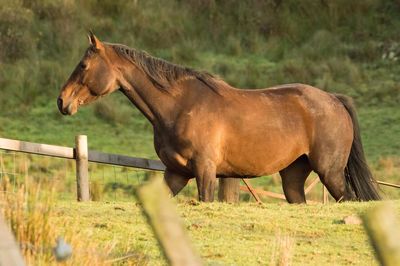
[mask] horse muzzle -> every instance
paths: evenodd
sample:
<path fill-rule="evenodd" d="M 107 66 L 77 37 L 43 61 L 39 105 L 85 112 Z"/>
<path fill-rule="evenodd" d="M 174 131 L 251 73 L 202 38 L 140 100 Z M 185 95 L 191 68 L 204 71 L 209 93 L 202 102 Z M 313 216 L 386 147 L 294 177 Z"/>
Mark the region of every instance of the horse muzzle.
<path fill-rule="evenodd" d="M 76 109 L 78 108 L 74 108 L 73 100 L 66 103 L 61 97 L 58 97 L 57 101 L 57 105 L 60 112 L 64 115 L 73 115 L 77 111 Z"/>

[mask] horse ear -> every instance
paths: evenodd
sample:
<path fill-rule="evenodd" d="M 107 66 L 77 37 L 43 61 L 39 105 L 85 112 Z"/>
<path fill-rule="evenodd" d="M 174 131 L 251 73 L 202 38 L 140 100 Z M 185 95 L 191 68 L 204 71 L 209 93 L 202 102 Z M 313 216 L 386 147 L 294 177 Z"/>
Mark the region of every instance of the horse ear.
<path fill-rule="evenodd" d="M 100 49 L 104 46 L 103 45 L 101 41 L 97 38 L 91 30 L 90 30 L 88 35 L 89 41 L 92 47 L 93 47 L 99 50 Z"/>

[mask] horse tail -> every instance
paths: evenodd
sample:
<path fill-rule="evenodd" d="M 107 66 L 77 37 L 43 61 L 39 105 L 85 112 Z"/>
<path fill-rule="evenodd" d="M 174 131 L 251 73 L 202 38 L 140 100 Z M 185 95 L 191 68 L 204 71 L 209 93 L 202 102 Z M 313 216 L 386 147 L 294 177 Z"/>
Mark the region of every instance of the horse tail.
<path fill-rule="evenodd" d="M 359 125 L 355 108 L 352 99 L 347 96 L 335 94 L 336 98 L 342 103 L 352 119 L 354 135 L 351 149 L 348 161 L 345 169 L 346 191 L 346 196 L 350 199 L 355 197 L 356 200 L 362 201 L 379 200 L 381 199 L 376 186 L 376 182 L 367 164 L 364 151 L 362 144 Z"/>

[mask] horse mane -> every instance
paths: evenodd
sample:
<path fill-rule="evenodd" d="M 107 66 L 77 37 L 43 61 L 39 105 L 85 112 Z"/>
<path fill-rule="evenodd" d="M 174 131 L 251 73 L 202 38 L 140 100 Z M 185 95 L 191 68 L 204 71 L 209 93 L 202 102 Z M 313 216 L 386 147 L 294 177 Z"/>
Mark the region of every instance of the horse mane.
<path fill-rule="evenodd" d="M 122 57 L 127 59 L 141 69 L 142 69 L 147 76 L 154 85 L 159 88 L 167 91 L 170 86 L 180 80 L 187 78 L 194 78 L 200 81 L 219 95 L 217 82 L 219 79 L 213 75 L 207 72 L 199 71 L 186 67 L 171 63 L 162 59 L 152 56 L 146 52 L 137 50 L 121 44 L 109 44 L 117 54 Z"/>

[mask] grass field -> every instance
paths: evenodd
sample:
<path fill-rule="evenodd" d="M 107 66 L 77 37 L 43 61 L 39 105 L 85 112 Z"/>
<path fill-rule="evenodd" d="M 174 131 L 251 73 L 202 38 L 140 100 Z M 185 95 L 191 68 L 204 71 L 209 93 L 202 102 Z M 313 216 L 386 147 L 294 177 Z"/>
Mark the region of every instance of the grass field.
<path fill-rule="evenodd" d="M 288 252 L 293 265 L 377 265 L 373 253 L 362 225 L 343 224 L 342 218 L 355 214 L 360 214 L 379 203 L 352 203 L 321 205 L 291 205 L 284 203 L 258 205 L 254 203 L 243 203 L 236 205 L 220 203 L 206 204 L 189 201 L 178 202 L 178 211 L 182 218 L 190 237 L 201 256 L 209 265 L 273 265 L 278 259 L 280 252 Z M 117 257 L 127 253 L 136 253 L 141 263 L 151 265 L 165 265 L 153 234 L 142 215 L 138 206 L 134 203 L 82 203 L 58 202 L 55 207 L 54 216 L 50 219 L 62 231 L 65 225 L 70 230 L 76 231 L 79 236 L 102 246 L 109 246 L 111 242 L 116 245 L 110 256 Z M 400 208 L 400 201 L 394 201 L 398 211 Z"/>
<path fill-rule="evenodd" d="M 294 265 L 378 265 L 362 225 L 345 224 L 342 219 L 351 215 L 361 215 L 380 202 L 348 202 L 340 204 L 331 203 L 327 204 L 291 205 L 284 202 L 270 202 L 261 205 L 245 200 L 238 204 L 216 203 L 200 203 L 184 193 L 174 199 L 179 214 L 194 246 L 207 265 L 276 265 L 284 259 Z M 36 183 L 29 177 L 18 186 L 3 175 L 1 182 L 0 204 L 2 213 L 6 217 L 23 248 L 25 257 L 29 265 L 51 265 L 55 264 L 51 251 L 57 237 L 62 236 L 73 248 L 73 257 L 67 261 L 66 265 L 109 265 L 110 261 L 119 260 L 114 265 L 166 265 L 154 235 L 131 192 L 130 201 L 110 200 L 105 199 L 97 202 L 77 203 L 73 199 L 57 200 L 58 187 L 43 183 Z M 398 214 L 400 210 L 400 200 L 392 200 Z M 118 260 L 127 255 L 133 255 L 126 259 Z"/>

